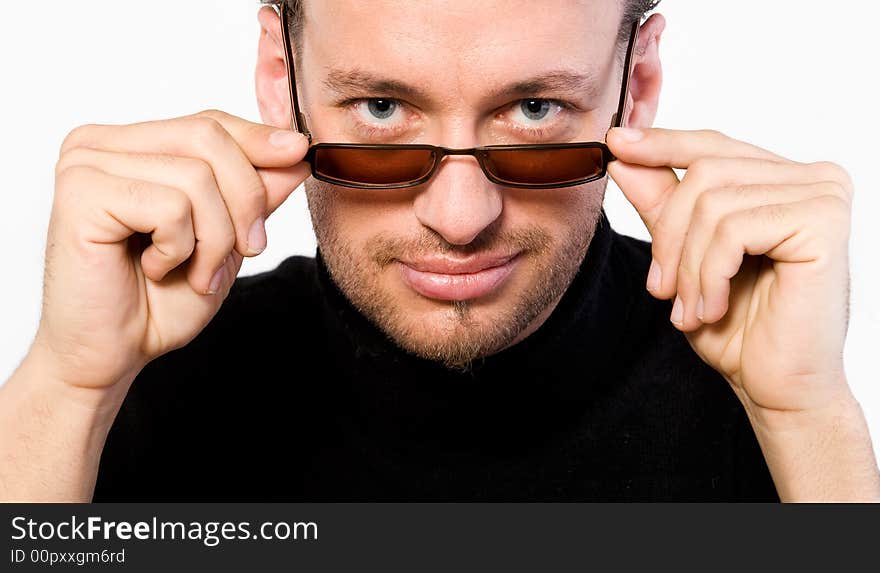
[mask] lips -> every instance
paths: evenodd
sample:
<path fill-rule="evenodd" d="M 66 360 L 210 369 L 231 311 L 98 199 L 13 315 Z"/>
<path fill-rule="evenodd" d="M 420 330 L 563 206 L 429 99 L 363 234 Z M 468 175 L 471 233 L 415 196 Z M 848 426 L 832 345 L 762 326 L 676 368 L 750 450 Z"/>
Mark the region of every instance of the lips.
<path fill-rule="evenodd" d="M 408 261 L 397 261 L 402 278 L 411 288 L 425 297 L 438 300 L 455 301 L 472 300 L 489 294 L 497 289 L 509 275 L 519 260 L 518 254 L 483 254 L 460 259 L 434 257 Z"/>

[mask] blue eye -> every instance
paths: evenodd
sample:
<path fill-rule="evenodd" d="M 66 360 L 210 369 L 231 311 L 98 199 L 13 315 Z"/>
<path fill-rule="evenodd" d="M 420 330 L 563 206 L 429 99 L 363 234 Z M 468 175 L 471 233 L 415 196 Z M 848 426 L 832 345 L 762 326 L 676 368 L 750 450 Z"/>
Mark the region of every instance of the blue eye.
<path fill-rule="evenodd" d="M 550 109 L 551 101 L 544 99 L 523 99 L 520 105 L 522 111 L 527 118 L 533 120 L 539 120 L 545 118 Z"/>
<path fill-rule="evenodd" d="M 397 106 L 395 101 L 388 99 L 377 99 L 373 98 L 368 100 L 367 107 L 370 113 L 377 119 L 386 119 L 393 114 Z"/>

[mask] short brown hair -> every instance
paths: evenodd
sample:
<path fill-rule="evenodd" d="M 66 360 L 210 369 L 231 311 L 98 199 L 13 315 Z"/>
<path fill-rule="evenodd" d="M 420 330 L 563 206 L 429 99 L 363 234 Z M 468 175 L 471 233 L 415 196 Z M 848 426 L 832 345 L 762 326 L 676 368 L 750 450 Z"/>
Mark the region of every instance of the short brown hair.
<path fill-rule="evenodd" d="M 628 41 L 630 26 L 636 20 L 640 20 L 657 6 L 661 0 L 622 0 L 624 4 L 623 14 L 618 30 L 617 44 L 621 51 Z M 302 47 L 301 42 L 304 19 L 304 0 L 288 0 L 289 12 L 290 16 L 288 21 L 290 32 L 294 39 L 295 57 L 298 62 Z M 266 4 L 280 4 L 280 0 L 260 0 Z"/>

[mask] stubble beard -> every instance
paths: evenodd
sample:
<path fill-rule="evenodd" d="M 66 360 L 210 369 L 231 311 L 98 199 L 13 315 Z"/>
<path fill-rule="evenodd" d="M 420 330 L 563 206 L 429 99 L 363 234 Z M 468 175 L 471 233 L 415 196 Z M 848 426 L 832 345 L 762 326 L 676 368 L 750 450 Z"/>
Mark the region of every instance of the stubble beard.
<path fill-rule="evenodd" d="M 313 225 L 320 251 L 332 279 L 356 309 L 403 350 L 422 358 L 440 363 L 449 369 L 469 370 L 474 360 L 491 355 L 507 347 L 543 313 L 560 299 L 575 277 L 592 239 L 600 214 L 601 203 L 558 245 L 545 230 L 535 226 L 499 234 L 494 226 L 488 228 L 472 242 L 464 246 L 449 244 L 439 235 L 429 230 L 416 239 L 400 239 L 380 234 L 368 240 L 361 253 L 337 231 L 330 217 L 333 187 L 318 181 L 307 180 L 306 191 Z M 471 301 L 435 301 L 447 305 L 440 320 L 425 321 L 421 316 L 410 316 L 393 294 L 382 288 L 381 275 L 396 258 L 418 254 L 453 253 L 461 255 L 503 246 L 514 252 L 522 251 L 520 263 L 531 269 L 532 282 L 505 308 L 483 312 L 479 304 Z"/>

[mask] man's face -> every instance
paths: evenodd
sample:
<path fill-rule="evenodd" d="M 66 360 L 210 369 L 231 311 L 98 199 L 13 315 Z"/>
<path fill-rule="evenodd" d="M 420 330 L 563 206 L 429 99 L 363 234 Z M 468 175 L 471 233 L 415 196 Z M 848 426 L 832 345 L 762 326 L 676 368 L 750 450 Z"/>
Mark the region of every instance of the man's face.
<path fill-rule="evenodd" d="M 621 6 L 614 1 L 439 0 L 428 2 L 401 0 L 307 1 L 300 70 L 300 96 L 315 142 L 424 143 L 462 148 L 493 144 L 536 143 L 602 140 L 617 104 L 620 72 L 615 43 Z M 549 315 L 577 272 L 593 234 L 604 196 L 605 180 L 559 190 L 508 189 L 490 182 L 471 156 L 446 157 L 432 180 L 418 187 L 394 190 L 357 190 L 308 179 L 305 185 L 318 243 L 331 275 L 354 305 L 405 349 L 456 368 L 518 342 L 537 328 Z"/>

